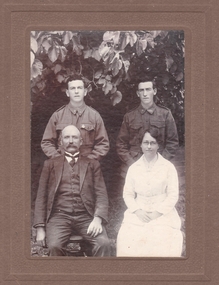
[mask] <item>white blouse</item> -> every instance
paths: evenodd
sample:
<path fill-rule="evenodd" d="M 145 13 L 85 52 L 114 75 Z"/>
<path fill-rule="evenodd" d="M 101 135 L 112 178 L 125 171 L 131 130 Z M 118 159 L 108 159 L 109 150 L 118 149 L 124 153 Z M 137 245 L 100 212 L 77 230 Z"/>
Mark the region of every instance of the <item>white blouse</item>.
<path fill-rule="evenodd" d="M 129 167 L 127 174 L 123 193 L 123 197 L 128 208 L 127 213 L 125 215 L 125 220 L 131 219 L 130 214 L 140 209 L 150 212 L 156 211 L 163 214 L 161 217 L 156 220 L 174 227 L 179 228 L 180 226 L 180 219 L 174 205 L 178 202 L 179 191 L 178 178 L 177 172 L 173 164 L 158 154 L 158 158 L 150 163 L 145 159 L 144 155 L 137 161 Z"/>

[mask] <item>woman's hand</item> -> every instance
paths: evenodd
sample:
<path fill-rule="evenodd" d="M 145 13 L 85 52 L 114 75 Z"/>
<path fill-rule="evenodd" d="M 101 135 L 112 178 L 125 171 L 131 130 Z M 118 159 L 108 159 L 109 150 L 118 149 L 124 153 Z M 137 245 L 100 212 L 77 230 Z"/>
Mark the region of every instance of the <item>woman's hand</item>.
<path fill-rule="evenodd" d="M 147 223 L 151 221 L 150 217 L 148 216 L 147 212 L 141 209 L 139 209 L 134 212 L 142 222 L 146 222 Z"/>
<path fill-rule="evenodd" d="M 152 220 L 153 220 L 161 216 L 162 214 L 156 211 L 152 211 L 154 212 L 147 212 L 147 214 L 151 221 Z"/>
<path fill-rule="evenodd" d="M 161 216 L 162 214 L 156 211 L 151 212 L 147 212 L 141 209 L 139 209 L 134 212 L 142 222 L 146 222 L 147 223 Z"/>

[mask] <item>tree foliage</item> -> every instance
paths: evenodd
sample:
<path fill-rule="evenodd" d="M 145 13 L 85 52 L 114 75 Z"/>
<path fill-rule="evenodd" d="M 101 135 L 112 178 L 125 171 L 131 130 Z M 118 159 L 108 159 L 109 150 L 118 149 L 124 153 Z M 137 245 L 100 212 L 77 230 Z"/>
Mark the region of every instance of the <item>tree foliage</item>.
<path fill-rule="evenodd" d="M 32 102 L 43 96 L 55 96 L 57 88 L 64 92 L 65 90 L 65 83 L 69 76 L 76 73 L 82 75 L 86 81 L 89 94 L 91 98 L 95 98 L 96 93 L 101 94 L 108 98 L 113 107 L 120 103 L 126 106 L 124 109 L 126 111 L 133 106 L 135 91 L 134 87 L 136 82 L 145 75 L 156 78 L 158 91 L 157 96 L 157 102 L 162 104 L 170 108 L 175 118 L 182 141 L 184 132 L 183 124 L 184 118 L 184 35 L 183 31 L 142 31 L 31 31 L 31 90 Z"/>

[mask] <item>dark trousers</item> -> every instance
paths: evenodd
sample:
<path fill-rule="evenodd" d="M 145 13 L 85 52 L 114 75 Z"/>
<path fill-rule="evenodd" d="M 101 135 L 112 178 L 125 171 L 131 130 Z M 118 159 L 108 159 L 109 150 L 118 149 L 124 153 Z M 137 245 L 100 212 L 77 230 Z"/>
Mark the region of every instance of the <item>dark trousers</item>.
<path fill-rule="evenodd" d="M 91 245 L 91 250 L 92 256 L 110 256 L 110 245 L 108 237 L 104 226 L 102 225 L 103 229 L 102 233 L 95 237 L 91 237 L 87 232 L 89 225 L 93 219 L 89 214 L 85 213 L 78 215 L 71 215 L 64 213 L 59 212 L 53 214 L 51 218 L 50 218 L 46 227 L 46 239 L 49 250 L 50 256 L 61 256 L 66 255 L 66 246 L 72 233 L 80 235 Z"/>

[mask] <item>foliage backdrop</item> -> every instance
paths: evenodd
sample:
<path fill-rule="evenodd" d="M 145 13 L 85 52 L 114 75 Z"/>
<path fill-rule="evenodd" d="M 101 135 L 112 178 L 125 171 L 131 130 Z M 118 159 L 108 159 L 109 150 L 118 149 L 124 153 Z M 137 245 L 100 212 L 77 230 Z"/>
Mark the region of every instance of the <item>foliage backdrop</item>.
<path fill-rule="evenodd" d="M 65 83 L 68 77 L 73 74 L 79 74 L 84 77 L 89 91 L 85 102 L 99 111 L 104 121 L 110 139 L 111 149 L 105 160 L 106 182 L 114 176 L 110 167 L 116 169 L 119 164 L 115 149 L 115 141 L 125 113 L 139 104 L 139 100 L 136 94 L 136 82 L 146 75 L 156 79 L 158 91 L 156 97 L 156 102 L 170 108 L 175 119 L 179 136 L 180 144 L 184 145 L 184 61 L 185 49 L 184 32 L 180 30 L 156 31 L 149 31 L 144 30 L 140 31 L 31 31 L 31 101 L 32 105 L 31 122 L 32 126 L 31 139 L 32 163 L 33 190 L 37 187 L 37 182 L 42 163 L 45 158 L 40 148 L 40 143 L 46 125 L 53 112 L 64 104 L 68 103 L 68 99 L 65 95 Z"/>

